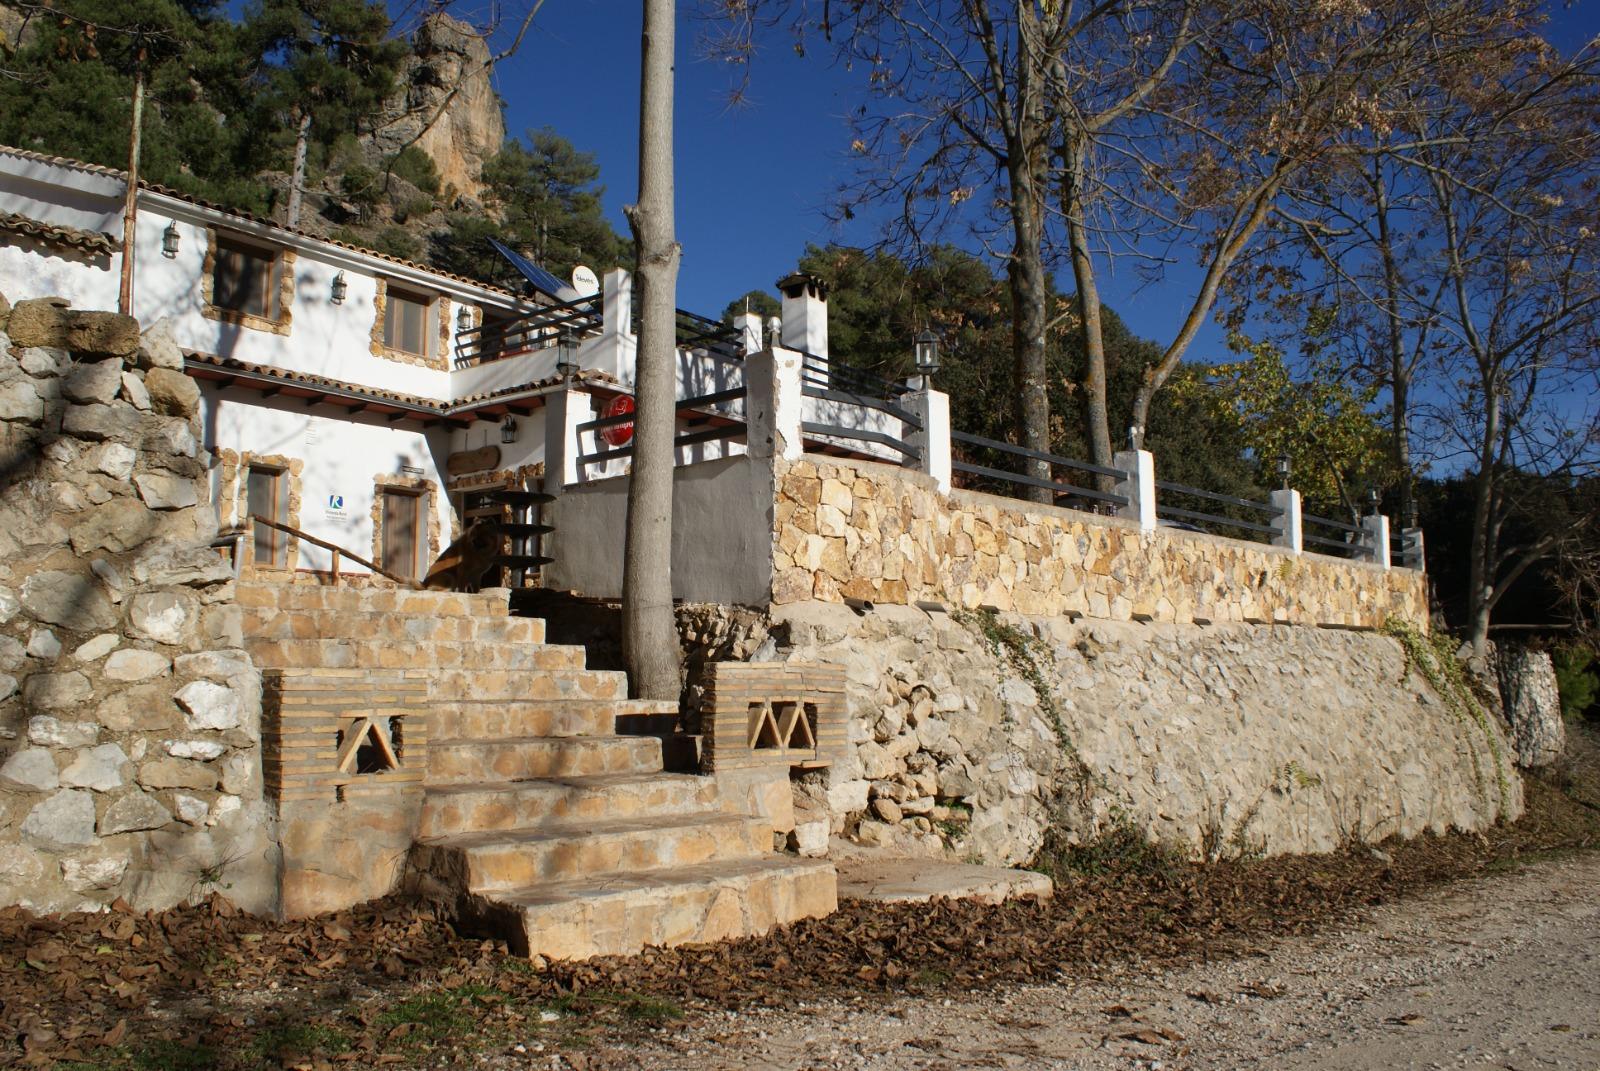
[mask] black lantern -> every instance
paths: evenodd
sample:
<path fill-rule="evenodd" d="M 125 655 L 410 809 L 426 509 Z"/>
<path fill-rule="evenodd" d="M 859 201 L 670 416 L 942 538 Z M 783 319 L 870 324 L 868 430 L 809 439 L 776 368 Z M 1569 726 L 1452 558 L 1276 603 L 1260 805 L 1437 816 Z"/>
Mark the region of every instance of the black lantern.
<path fill-rule="evenodd" d="M 1378 515 L 1380 508 L 1380 493 L 1377 487 L 1370 488 L 1367 496 L 1370 515 Z"/>
<path fill-rule="evenodd" d="M 508 411 L 500 426 L 500 436 L 502 444 L 511 444 L 515 442 L 517 437 L 518 425 Z"/>
<path fill-rule="evenodd" d="M 1290 457 L 1286 452 L 1277 456 L 1275 469 L 1283 490 L 1290 490 L 1291 461 Z"/>
<path fill-rule="evenodd" d="M 914 360 L 917 371 L 925 380 L 934 375 L 939 370 L 938 345 L 938 338 L 932 331 L 925 329 L 916 334 L 914 338 Z"/>
<path fill-rule="evenodd" d="M 170 221 L 162 235 L 162 254 L 168 259 L 175 259 L 179 248 L 179 232 L 175 221 Z"/>
<path fill-rule="evenodd" d="M 464 332 L 468 330 L 472 327 L 472 317 L 469 308 L 464 305 L 459 307 L 456 318 L 456 325 L 458 332 Z"/>
<path fill-rule="evenodd" d="M 342 269 L 333 278 L 331 285 L 331 299 L 333 304 L 341 306 L 347 295 L 348 288 L 345 273 Z"/>
<path fill-rule="evenodd" d="M 577 360 L 578 341 L 575 332 L 568 328 L 562 330 L 558 338 L 556 370 L 558 374 L 564 378 L 570 378 L 576 374 L 579 368 Z"/>

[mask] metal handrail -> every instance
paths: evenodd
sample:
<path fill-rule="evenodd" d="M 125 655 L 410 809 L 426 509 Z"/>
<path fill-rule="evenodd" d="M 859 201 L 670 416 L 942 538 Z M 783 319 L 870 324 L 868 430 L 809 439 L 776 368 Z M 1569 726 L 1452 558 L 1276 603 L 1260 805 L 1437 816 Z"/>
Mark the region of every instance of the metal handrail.
<path fill-rule="evenodd" d="M 456 360 L 458 365 L 501 359 L 514 354 L 555 344 L 562 328 L 574 328 L 579 336 L 596 334 L 603 327 L 602 300 L 598 294 L 558 305 L 543 306 L 513 320 L 494 323 L 487 322 L 456 332 L 455 339 Z M 486 351 L 485 340 L 496 342 L 493 352 Z M 531 336 L 541 345 L 527 345 Z M 521 340 L 519 345 L 508 344 L 514 339 Z"/>
<path fill-rule="evenodd" d="M 1059 494 L 1077 496 L 1111 503 L 1120 507 L 1129 505 L 1130 497 L 1110 492 L 1105 492 L 1068 483 L 1044 479 L 953 460 L 951 470 L 1054 491 Z"/>
<path fill-rule="evenodd" d="M 906 425 L 917 431 L 923 430 L 922 424 L 915 415 L 890 401 L 866 397 L 850 392 L 812 386 L 802 386 L 803 397 L 816 398 L 879 411 L 896 418 Z"/>
<path fill-rule="evenodd" d="M 900 439 L 884 433 L 811 422 L 802 422 L 801 427 L 802 434 L 811 436 L 844 439 L 880 445 L 896 451 L 909 461 L 914 462 L 920 461 L 921 457 L 920 452 Z"/>
<path fill-rule="evenodd" d="M 1363 530 L 1360 526 L 1328 518 L 1307 514 L 1302 514 L 1302 523 L 1314 523 L 1338 530 L 1357 534 L 1361 534 Z"/>
<path fill-rule="evenodd" d="M 340 554 L 375 573 L 414 590 L 420 590 L 420 585 L 414 580 L 401 577 L 378 566 L 374 563 L 342 547 L 309 534 L 295 527 L 265 518 L 258 514 L 251 514 L 250 519 L 330 551 L 334 554 L 332 565 L 332 573 L 336 582 L 339 575 L 338 563 Z"/>
<path fill-rule="evenodd" d="M 1240 498 L 1167 481 L 1155 480 L 1154 485 L 1156 489 L 1202 498 L 1211 501 L 1216 501 L 1245 508 L 1257 509 L 1274 518 L 1282 516 L 1285 511 L 1268 503 Z"/>
<path fill-rule="evenodd" d="M 952 430 L 950 436 L 952 441 L 979 446 L 1036 460 L 1046 461 L 1054 465 L 1061 465 L 1098 475 L 1104 475 L 1121 480 L 1127 478 L 1127 474 L 1121 470 L 1039 451 L 963 432 Z"/>

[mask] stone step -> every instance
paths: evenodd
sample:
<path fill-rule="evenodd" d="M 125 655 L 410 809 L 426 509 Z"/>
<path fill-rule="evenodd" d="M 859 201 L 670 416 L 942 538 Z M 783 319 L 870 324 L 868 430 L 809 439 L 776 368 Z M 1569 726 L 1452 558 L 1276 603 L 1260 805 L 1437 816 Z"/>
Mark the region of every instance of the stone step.
<path fill-rule="evenodd" d="M 509 615 L 505 590 L 476 593 L 464 593 L 393 588 L 370 588 L 309 584 L 283 584 L 239 583 L 236 590 L 236 602 L 245 607 L 276 607 L 280 609 L 311 610 L 319 609 L 390 613 L 411 613 L 432 616 L 464 616 L 501 617 Z"/>
<path fill-rule="evenodd" d="M 587 652 L 581 646 L 482 642 L 432 642 L 414 643 L 403 641 L 332 639 L 250 639 L 248 647 L 258 667 L 277 668 L 447 669 L 533 671 L 543 672 L 583 670 Z"/>
<path fill-rule="evenodd" d="M 481 782 L 429 786 L 424 800 L 419 837 L 432 838 L 468 832 L 518 829 L 558 820 L 594 820 L 654 815 L 680 815 L 719 809 L 720 797 L 715 780 L 703 776 L 654 773 L 630 773 L 567 777 L 515 782 Z"/>
<path fill-rule="evenodd" d="M 772 826 L 763 819 L 708 810 L 699 813 L 654 815 L 561 822 L 528 828 L 453 834 L 420 843 L 414 851 L 419 868 L 471 893 L 487 893 L 590 878 L 761 857 L 772 851 Z"/>
<path fill-rule="evenodd" d="M 459 642 L 542 643 L 545 638 L 545 622 L 539 618 L 460 615 L 438 616 L 390 612 L 329 609 L 282 609 L 275 607 L 249 607 L 244 610 L 243 625 L 245 635 L 252 640 L 272 640 L 337 638 L 351 640 L 385 640 L 399 642 Z"/>
<path fill-rule="evenodd" d="M 638 872 L 550 884 L 466 898 L 462 922 L 465 927 L 505 938 L 519 954 L 574 960 L 596 956 L 636 954 L 646 947 L 700 943 L 764 934 L 779 925 L 829 914 L 838 908 L 834 869 L 828 862 L 770 854 L 755 858 L 707 863 L 655 872 Z"/>
<path fill-rule="evenodd" d="M 557 671 L 491 670 L 473 670 L 442 668 L 432 674 L 432 698 L 439 702 L 466 700 L 512 702 L 563 699 L 626 699 L 627 676 L 619 671 L 606 671 L 570 669 Z"/>
<path fill-rule="evenodd" d="M 628 727 L 640 719 L 677 719 L 676 703 L 641 700 L 557 700 L 537 701 L 482 701 L 464 700 L 434 703 L 429 710 L 430 727 L 436 737 L 463 740 L 495 741 L 508 737 L 555 737 L 631 735 Z"/>
<path fill-rule="evenodd" d="M 507 738 L 494 741 L 472 741 L 432 738 L 428 754 L 428 780 L 430 784 L 457 784 L 496 781 L 512 781 L 589 775 L 662 772 L 661 741 L 652 737 L 611 737 L 537 737 Z"/>

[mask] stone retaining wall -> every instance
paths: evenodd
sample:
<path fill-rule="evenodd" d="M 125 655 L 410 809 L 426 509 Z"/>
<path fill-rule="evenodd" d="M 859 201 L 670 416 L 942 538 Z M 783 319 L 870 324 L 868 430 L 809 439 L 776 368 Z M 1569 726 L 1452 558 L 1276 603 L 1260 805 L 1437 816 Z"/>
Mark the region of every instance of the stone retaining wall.
<path fill-rule="evenodd" d="M 887 465 L 809 456 L 795 461 L 778 460 L 771 603 L 778 606 L 810 601 L 840 602 L 848 597 L 902 606 L 932 600 L 956 609 L 985 606 L 1037 616 L 1076 615 L 1115 621 L 1292 623 L 1377 628 L 1393 616 L 1427 628 L 1426 580 L 1423 573 L 1310 554 L 1298 555 L 1263 544 L 1168 528 L 1142 534 L 1132 522 L 973 492 L 939 493 L 929 478 Z"/>
<path fill-rule="evenodd" d="M 1070 841 L 1085 841 L 1123 822 L 1198 856 L 1329 851 L 1342 843 L 1449 829 L 1476 830 L 1522 811 L 1521 785 L 1501 726 L 1482 727 L 1453 713 L 1407 665 L 1398 642 L 1382 634 L 1286 626 L 1139 624 L 980 614 L 946 615 L 890 605 L 859 615 L 842 605 L 813 601 L 762 612 L 703 606 L 684 609 L 679 620 L 693 664 L 718 658 L 839 663 L 847 669 L 848 745 L 826 774 L 796 777 L 796 844 L 816 844 L 829 834 L 884 851 L 1015 866 L 1034 857 L 1052 824 Z"/>
<path fill-rule="evenodd" d="M 276 853 L 259 771 L 260 679 L 242 645 L 240 608 L 232 603 L 232 568 L 207 545 L 217 529 L 207 499 L 197 413 L 199 394 L 170 338 L 155 330 L 143 338 L 131 317 L 69 310 L 51 301 L 25 301 L 8 310 L 0 297 L 0 702 L 0 902 L 42 911 L 97 909 L 120 896 L 137 909 L 156 909 L 218 891 L 249 910 L 273 911 L 276 904 Z"/>

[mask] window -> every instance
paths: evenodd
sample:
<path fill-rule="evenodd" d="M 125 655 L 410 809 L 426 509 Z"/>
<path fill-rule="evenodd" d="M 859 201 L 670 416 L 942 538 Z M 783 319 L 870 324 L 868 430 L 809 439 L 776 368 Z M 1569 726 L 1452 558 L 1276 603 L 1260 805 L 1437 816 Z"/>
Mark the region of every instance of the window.
<path fill-rule="evenodd" d="M 282 469 L 251 464 L 248 469 L 246 484 L 246 512 L 253 517 L 257 516 L 279 523 L 286 523 L 288 512 L 288 481 Z M 287 535 L 282 531 L 260 523 L 253 523 L 253 559 L 256 565 L 277 568 L 287 568 Z"/>
<path fill-rule="evenodd" d="M 432 301 L 425 296 L 396 289 L 391 285 L 386 288 L 383 333 L 383 343 L 387 348 L 425 357 L 430 354 L 429 339 Z"/>
<path fill-rule="evenodd" d="M 264 319 L 276 319 L 276 257 L 271 251 L 219 236 L 216 245 L 212 283 L 212 305 L 223 310 Z"/>
<path fill-rule="evenodd" d="M 421 575 L 421 556 L 425 540 L 424 516 L 423 511 L 424 497 L 421 493 L 400 489 L 382 488 L 381 531 L 381 552 L 379 564 L 387 571 L 404 578 L 415 579 Z"/>

